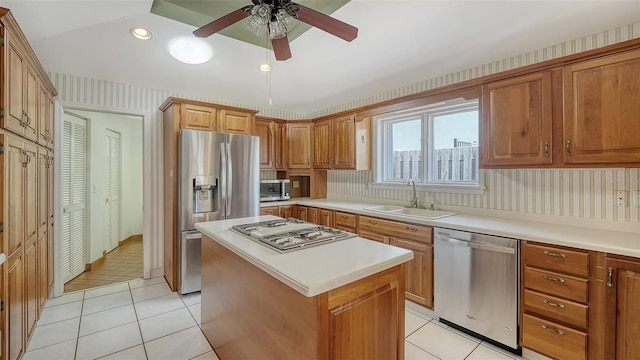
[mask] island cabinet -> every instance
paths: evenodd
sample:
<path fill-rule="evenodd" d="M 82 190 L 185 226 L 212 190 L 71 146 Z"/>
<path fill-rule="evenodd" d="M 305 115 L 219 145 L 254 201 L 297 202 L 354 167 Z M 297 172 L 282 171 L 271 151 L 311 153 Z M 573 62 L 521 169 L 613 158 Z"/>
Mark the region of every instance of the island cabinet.
<path fill-rule="evenodd" d="M 363 118 L 356 121 L 356 116 L 352 114 L 330 119 L 321 120 L 313 123 L 313 138 L 314 144 L 313 165 L 315 169 L 333 169 L 366 170 L 370 170 L 370 149 L 371 127 L 369 117 Z"/>
<path fill-rule="evenodd" d="M 433 310 L 433 228 L 426 226 L 394 221 L 359 215 L 358 220 L 358 236 L 364 238 L 411 250 L 414 255 L 413 260 L 406 263 L 405 286 L 406 298 Z"/>
<path fill-rule="evenodd" d="M 606 274 L 606 293 L 605 304 L 606 320 L 604 333 L 605 354 L 600 358 L 613 359 L 637 359 L 640 352 L 640 317 L 640 259 L 613 255 L 607 255 L 604 266 Z"/>
<path fill-rule="evenodd" d="M 588 251 L 524 241 L 522 247 L 522 292 L 521 297 L 523 313 L 522 317 L 521 338 L 522 346 L 556 359 L 584 359 L 597 357 L 589 356 L 589 345 L 597 346 L 597 332 L 592 329 L 598 323 L 592 318 L 597 309 L 590 306 L 590 298 L 595 297 L 597 282 L 595 278 L 596 254 Z"/>
<path fill-rule="evenodd" d="M 289 169 L 310 169 L 311 139 L 311 127 L 309 122 L 288 122 L 286 127 L 288 147 L 288 162 L 284 165 Z"/>
<path fill-rule="evenodd" d="M 264 260 L 256 260 L 263 265 L 254 265 L 251 257 L 239 250 L 232 251 L 203 231 L 202 252 L 202 330 L 219 359 L 404 359 L 404 264 L 394 265 L 369 275 L 356 277 L 345 284 L 309 291 L 296 288 L 266 271 Z M 284 259 L 299 256 L 300 270 L 288 267 L 292 271 L 310 271 L 311 276 L 295 277 L 301 283 L 310 278 L 320 278 L 327 273 L 326 264 L 331 259 L 321 259 L 322 246 L 285 254 L 266 254 L 264 259 L 273 259 L 274 255 L 283 257 L 277 263 L 282 264 L 288 262 Z M 357 248 L 365 252 L 370 245 L 377 254 L 395 250 L 382 249 L 361 239 L 347 239 L 335 245 L 351 258 L 359 254 Z M 351 261 L 334 265 L 349 268 Z M 340 279 L 344 274 L 331 273 Z M 240 250 L 243 245 L 233 242 Z M 359 244 L 355 248 L 349 244 Z"/>
<path fill-rule="evenodd" d="M 640 49 L 598 58 L 570 65 L 564 68 L 564 162 L 570 164 L 601 163 L 640 163 L 640 127 L 640 86 Z"/>
<path fill-rule="evenodd" d="M 259 117 L 256 117 L 253 134 L 260 138 L 260 170 L 285 170 L 285 161 L 284 156 L 286 153 L 286 123 L 276 120 Z"/>
<path fill-rule="evenodd" d="M 552 161 L 552 94 L 551 71 L 546 71 L 487 83 L 483 86 L 482 122 L 482 167 L 505 165 L 550 165 Z"/>

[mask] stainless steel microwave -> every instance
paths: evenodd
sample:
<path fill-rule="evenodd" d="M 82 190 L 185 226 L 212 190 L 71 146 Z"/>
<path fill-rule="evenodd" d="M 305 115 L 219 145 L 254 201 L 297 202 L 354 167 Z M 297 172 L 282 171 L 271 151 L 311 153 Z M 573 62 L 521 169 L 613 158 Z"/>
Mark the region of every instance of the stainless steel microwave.
<path fill-rule="evenodd" d="M 260 180 L 260 202 L 272 201 L 289 200 L 290 198 L 290 179 L 281 179 L 279 180 Z"/>

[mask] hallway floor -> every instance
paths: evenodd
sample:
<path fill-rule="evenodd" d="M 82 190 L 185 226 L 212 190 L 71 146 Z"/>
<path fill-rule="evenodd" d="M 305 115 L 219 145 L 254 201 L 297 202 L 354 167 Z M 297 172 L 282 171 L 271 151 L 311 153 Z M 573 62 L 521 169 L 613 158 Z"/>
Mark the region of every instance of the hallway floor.
<path fill-rule="evenodd" d="M 101 264 L 97 265 L 90 271 L 86 271 L 64 285 L 64 293 L 83 290 L 142 278 L 143 274 L 143 244 L 142 239 L 138 239 L 126 242 L 124 245 L 116 248 L 107 254 L 105 261 Z"/>

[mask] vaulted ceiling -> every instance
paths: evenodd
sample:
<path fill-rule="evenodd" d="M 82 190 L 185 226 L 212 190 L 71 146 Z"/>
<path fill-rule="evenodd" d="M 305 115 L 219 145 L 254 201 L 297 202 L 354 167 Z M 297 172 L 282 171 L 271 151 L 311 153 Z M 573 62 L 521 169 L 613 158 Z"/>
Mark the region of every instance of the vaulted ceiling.
<path fill-rule="evenodd" d="M 271 95 L 273 104 L 269 106 L 269 88 L 266 75 L 257 69 L 269 55 L 264 48 L 218 34 L 205 39 L 214 49 L 214 59 L 199 65 L 186 65 L 172 58 L 167 51 L 167 43 L 175 37 L 189 36 L 197 27 L 151 13 L 152 0 L 92 0 L 88 1 L 30 0 L 0 1 L 0 6 L 11 9 L 47 71 L 56 72 L 174 91 L 180 93 L 253 106 L 265 106 L 305 114 L 432 78 L 640 21 L 640 1 L 452 1 L 351 0 L 330 15 L 359 28 L 358 38 L 349 43 L 315 28 L 305 31 L 290 43 L 292 58 L 283 62 L 274 62 L 271 74 Z M 134 39 L 128 31 L 135 26 L 144 26 L 153 32 L 153 38 L 147 42 Z M 240 7 L 252 2 L 243 0 L 203 1 L 200 5 L 213 7 L 235 3 Z"/>

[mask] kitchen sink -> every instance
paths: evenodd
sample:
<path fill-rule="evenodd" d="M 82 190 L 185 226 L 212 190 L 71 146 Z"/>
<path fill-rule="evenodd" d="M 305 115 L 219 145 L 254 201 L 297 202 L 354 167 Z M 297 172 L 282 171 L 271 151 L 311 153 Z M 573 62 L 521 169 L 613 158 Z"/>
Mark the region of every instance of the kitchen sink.
<path fill-rule="evenodd" d="M 418 208 L 409 208 L 401 206 L 393 205 L 384 205 L 373 207 L 363 209 L 365 210 L 385 213 L 394 214 L 401 214 L 407 216 L 426 219 L 433 220 L 442 218 L 456 214 L 455 212 L 435 210 L 424 209 Z"/>

